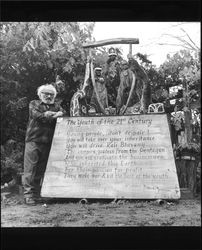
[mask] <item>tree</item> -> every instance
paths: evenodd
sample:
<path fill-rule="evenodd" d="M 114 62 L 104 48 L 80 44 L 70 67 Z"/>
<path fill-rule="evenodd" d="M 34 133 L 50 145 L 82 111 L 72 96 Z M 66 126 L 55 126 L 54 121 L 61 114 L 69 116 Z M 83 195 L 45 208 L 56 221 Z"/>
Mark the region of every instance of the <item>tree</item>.
<path fill-rule="evenodd" d="M 86 58 L 86 51 L 82 48 L 82 44 L 92 39 L 91 35 L 95 23 L 61 22 L 5 22 L 0 24 L 0 60 L 1 64 L 0 71 L 1 88 L 0 86 L 1 108 L 1 150 L 3 154 L 2 163 L 3 168 L 19 168 L 19 164 L 16 164 L 16 154 L 22 170 L 23 150 L 26 126 L 28 118 L 28 102 L 37 98 L 36 91 L 40 85 L 48 83 L 55 83 L 58 77 L 65 83 L 65 91 L 59 96 L 63 99 L 62 106 L 69 112 L 69 103 L 73 94 L 84 79 Z M 15 148 L 16 142 L 21 147 Z M 7 151 L 8 147 L 12 149 Z M 10 143 L 12 141 L 15 143 Z"/>
<path fill-rule="evenodd" d="M 167 61 L 160 67 L 159 71 L 165 79 L 165 86 L 171 86 L 182 85 L 182 94 L 181 98 L 176 99 L 174 110 L 176 112 L 182 110 L 184 115 L 174 117 L 174 122 L 178 131 L 181 127 L 183 119 L 184 120 L 185 132 L 185 139 L 183 147 L 190 148 L 193 141 L 192 132 L 193 124 L 194 120 L 192 118 L 193 112 L 200 108 L 199 102 L 201 97 L 200 86 L 200 67 L 199 56 L 198 58 L 199 53 L 192 54 L 191 51 L 183 50 L 170 57 L 168 54 Z"/>
<path fill-rule="evenodd" d="M 16 140 L 21 134 L 20 141 L 24 135 L 27 119 L 24 114 L 27 113 L 28 102 L 36 97 L 36 88 L 42 84 L 55 82 L 58 75 L 65 83 L 66 92 L 62 94 L 65 101 L 64 106 L 68 111 L 70 99 L 84 77 L 86 57 L 86 53 L 83 49 L 81 44 L 90 39 L 94 23 L 86 23 L 82 26 L 76 22 L 67 23 L 39 22 L 28 23 L 26 22 L 16 22 L 12 23 L 1 23 L 0 27 L 1 37 L 0 49 L 1 63 L 1 71 L 0 76 L 2 81 L 1 90 L 2 119 L 4 123 L 2 127 L 3 143 L 11 137 Z M 20 126 L 24 130 L 19 134 Z M 14 123 L 17 127 L 13 127 Z"/>
<path fill-rule="evenodd" d="M 200 50 L 200 49 L 196 42 L 192 39 L 190 34 L 185 30 L 187 29 L 182 26 L 189 23 L 179 23 L 179 24 L 171 26 L 171 29 L 172 33 L 165 33 L 161 35 L 161 38 L 169 38 L 169 41 L 158 42 L 159 45 L 169 45 L 177 47 L 186 50 L 190 51 L 194 51 L 198 53 Z M 175 28 L 177 27 L 177 32 L 175 32 Z"/>

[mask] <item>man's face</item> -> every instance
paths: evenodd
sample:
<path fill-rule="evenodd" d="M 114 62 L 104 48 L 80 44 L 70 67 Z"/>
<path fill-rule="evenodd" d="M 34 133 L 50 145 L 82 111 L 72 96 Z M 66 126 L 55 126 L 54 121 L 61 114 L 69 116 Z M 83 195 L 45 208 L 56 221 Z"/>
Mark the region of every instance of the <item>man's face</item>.
<path fill-rule="evenodd" d="M 53 104 L 55 100 L 54 92 L 50 90 L 45 90 L 40 93 L 40 98 L 43 103 L 48 104 Z"/>

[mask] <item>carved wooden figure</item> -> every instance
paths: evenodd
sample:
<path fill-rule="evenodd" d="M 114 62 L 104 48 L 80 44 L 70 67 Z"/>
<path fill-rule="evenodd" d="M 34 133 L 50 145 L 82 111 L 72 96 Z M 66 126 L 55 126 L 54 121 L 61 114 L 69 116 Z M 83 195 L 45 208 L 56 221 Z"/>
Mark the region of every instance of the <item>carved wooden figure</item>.
<path fill-rule="evenodd" d="M 139 112 L 142 113 L 146 113 L 148 107 L 151 102 L 151 96 L 150 87 L 147 74 L 144 69 L 140 66 L 136 60 L 131 57 L 130 56 L 128 64 L 128 67 L 121 71 L 120 80 L 120 84 L 116 101 L 117 108 L 118 114 L 123 115 L 126 111 L 128 107 L 132 107 L 133 105 L 137 105 L 138 102 L 139 104 Z M 125 96 L 127 92 L 127 99 L 123 97 Z"/>
<path fill-rule="evenodd" d="M 129 51 L 129 60 L 127 64 L 128 67 L 123 69 L 120 73 L 120 83 L 118 87 L 118 92 L 116 98 L 116 103 L 117 115 L 124 115 L 125 111 L 127 115 L 128 108 L 135 106 L 136 111 L 131 113 L 136 113 L 137 110 L 140 113 L 146 113 L 148 107 L 151 102 L 151 98 L 150 87 L 148 77 L 145 71 L 132 56 L 132 44 L 136 44 L 139 43 L 139 40 L 135 38 L 134 39 L 128 38 L 119 38 L 113 39 L 100 41 L 93 43 L 89 43 L 82 46 L 85 48 L 90 48 L 102 46 L 112 44 L 116 44 L 120 43 L 125 44 L 130 44 Z M 94 94 L 99 107 L 100 112 L 105 115 L 111 114 L 105 110 L 109 108 L 105 106 L 101 99 L 98 86 L 96 83 L 94 73 L 92 56 L 91 55 L 91 49 L 90 54 L 86 68 L 85 78 L 83 87 L 74 94 L 71 101 L 70 106 L 70 116 L 82 116 L 83 113 L 80 101 L 85 98 L 86 94 L 86 88 L 89 84 L 90 76 L 92 82 Z"/>
<path fill-rule="evenodd" d="M 89 87 L 90 70 L 90 59 L 89 57 L 86 66 L 85 76 L 84 83 L 81 90 L 80 88 L 73 96 L 70 103 L 70 116 L 82 116 L 82 110 L 80 102 L 81 98 L 82 100 L 86 95 L 86 89 L 88 85 Z"/>

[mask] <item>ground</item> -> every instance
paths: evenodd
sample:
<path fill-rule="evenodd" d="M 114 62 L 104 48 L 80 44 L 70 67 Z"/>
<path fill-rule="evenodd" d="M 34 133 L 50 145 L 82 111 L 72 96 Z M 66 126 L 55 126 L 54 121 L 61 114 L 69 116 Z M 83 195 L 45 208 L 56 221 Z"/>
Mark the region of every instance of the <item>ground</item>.
<path fill-rule="evenodd" d="M 28 206 L 24 204 L 22 194 L 10 193 L 1 201 L 1 226 L 4 227 L 76 227 L 94 227 L 115 226 L 115 227 L 140 226 L 201 226 L 201 202 L 200 198 L 186 200 L 170 201 L 163 201 L 161 205 L 157 201 L 135 200 L 120 200 L 116 201 L 110 200 L 88 200 L 88 202 L 84 204 L 79 200 L 61 199 L 49 199 L 35 206 Z"/>

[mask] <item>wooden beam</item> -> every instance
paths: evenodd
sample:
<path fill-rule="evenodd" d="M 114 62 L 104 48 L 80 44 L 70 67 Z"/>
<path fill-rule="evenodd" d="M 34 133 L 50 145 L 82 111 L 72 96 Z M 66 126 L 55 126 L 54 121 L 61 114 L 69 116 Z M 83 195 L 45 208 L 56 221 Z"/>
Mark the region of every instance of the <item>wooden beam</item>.
<path fill-rule="evenodd" d="M 113 39 L 101 40 L 99 41 L 86 43 L 81 47 L 86 48 L 91 48 L 103 46 L 113 44 L 139 44 L 139 39 L 137 38 L 117 38 Z"/>

